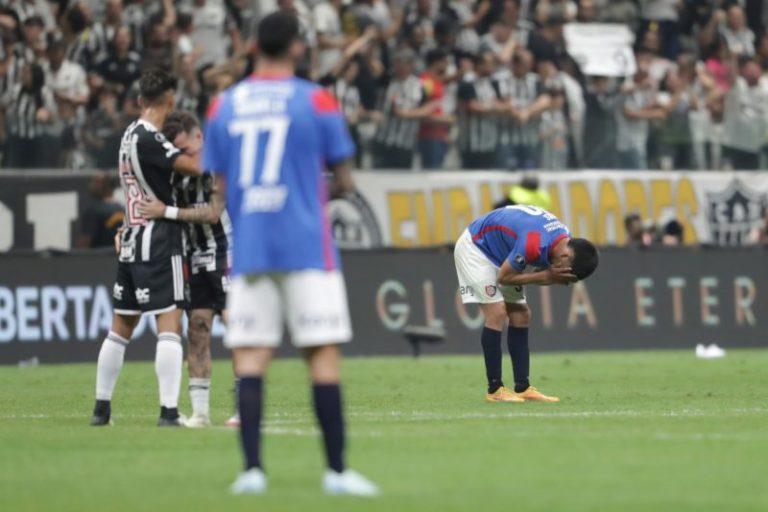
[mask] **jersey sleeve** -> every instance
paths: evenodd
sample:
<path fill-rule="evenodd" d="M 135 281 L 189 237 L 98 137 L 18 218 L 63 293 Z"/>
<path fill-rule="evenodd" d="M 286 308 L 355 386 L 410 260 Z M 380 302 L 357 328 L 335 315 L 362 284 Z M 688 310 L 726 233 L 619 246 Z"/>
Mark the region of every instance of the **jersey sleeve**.
<path fill-rule="evenodd" d="M 203 151 L 203 170 L 216 174 L 224 174 L 227 169 L 225 158 L 227 154 L 226 149 L 226 139 L 223 132 L 226 127 L 221 110 L 223 99 L 221 95 L 214 98 L 209 106 L 206 116 Z"/>
<path fill-rule="evenodd" d="M 173 165 L 176 159 L 181 155 L 181 151 L 170 142 L 165 137 L 161 132 L 157 132 L 145 131 L 140 134 L 137 143 L 137 148 L 139 160 L 144 165 L 157 168 L 168 172 L 172 171 Z"/>
<path fill-rule="evenodd" d="M 339 109 L 337 101 L 330 92 L 324 89 L 318 89 L 312 92 L 311 101 L 315 116 L 319 123 L 321 148 L 324 160 L 327 165 L 334 165 L 355 155 L 355 147 L 353 143 L 345 120 Z"/>
<path fill-rule="evenodd" d="M 507 258 L 511 266 L 520 273 L 529 265 L 536 265 L 540 262 L 542 254 L 541 251 L 541 244 L 542 236 L 540 232 L 536 231 L 530 231 L 521 234 Z"/>

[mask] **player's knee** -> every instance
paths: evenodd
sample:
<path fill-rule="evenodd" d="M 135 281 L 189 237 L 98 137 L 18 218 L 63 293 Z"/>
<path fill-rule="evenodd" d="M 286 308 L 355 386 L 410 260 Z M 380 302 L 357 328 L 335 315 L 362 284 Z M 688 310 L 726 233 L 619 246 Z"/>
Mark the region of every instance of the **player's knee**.
<path fill-rule="evenodd" d="M 510 325 L 516 327 L 528 327 L 531 320 L 531 312 L 529 307 L 525 304 L 516 304 L 508 306 L 507 314 Z"/>
<path fill-rule="evenodd" d="M 503 304 L 499 303 L 500 304 L 495 304 L 490 307 L 483 308 L 485 319 L 485 327 L 499 331 L 503 329 L 507 320 L 507 316 Z"/>
<path fill-rule="evenodd" d="M 194 337 L 198 338 L 210 336 L 211 329 L 210 320 L 203 315 L 191 314 L 189 322 L 189 327 L 190 340 Z"/>

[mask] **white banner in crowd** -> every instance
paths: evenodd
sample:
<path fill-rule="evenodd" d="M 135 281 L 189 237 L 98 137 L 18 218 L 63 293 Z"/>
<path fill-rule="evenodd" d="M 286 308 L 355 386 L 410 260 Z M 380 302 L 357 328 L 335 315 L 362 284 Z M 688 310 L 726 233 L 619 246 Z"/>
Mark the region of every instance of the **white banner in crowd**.
<path fill-rule="evenodd" d="M 565 24 L 564 35 L 568 52 L 578 64 L 582 72 L 586 75 L 593 76 L 623 77 L 635 74 L 636 64 L 632 47 L 634 40 L 634 35 L 626 25 L 616 24 L 582 23 Z"/>
<path fill-rule="evenodd" d="M 574 235 L 588 238 L 600 244 L 625 244 L 623 220 L 628 213 L 637 213 L 660 224 L 676 218 L 684 225 L 686 244 L 709 243 L 723 245 L 740 245 L 746 242 L 749 232 L 760 224 L 762 212 L 768 207 L 768 172 L 747 173 L 695 172 L 691 173 L 602 171 L 582 171 L 557 173 L 539 173 L 542 185 L 551 195 L 551 210 L 570 227 Z M 373 246 L 420 247 L 453 243 L 472 220 L 490 210 L 520 179 L 520 175 L 504 172 L 394 173 L 396 172 L 357 172 L 355 176 L 360 196 L 350 201 L 333 201 L 330 207 L 336 237 L 342 247 L 369 247 Z"/>

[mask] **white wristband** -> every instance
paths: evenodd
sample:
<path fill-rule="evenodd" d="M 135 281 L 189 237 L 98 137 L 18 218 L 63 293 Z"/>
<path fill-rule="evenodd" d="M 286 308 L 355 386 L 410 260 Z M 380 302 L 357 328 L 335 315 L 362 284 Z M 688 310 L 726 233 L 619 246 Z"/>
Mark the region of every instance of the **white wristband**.
<path fill-rule="evenodd" d="M 166 206 L 164 213 L 164 216 L 166 219 L 175 220 L 178 218 L 179 210 L 179 208 L 175 207 Z"/>

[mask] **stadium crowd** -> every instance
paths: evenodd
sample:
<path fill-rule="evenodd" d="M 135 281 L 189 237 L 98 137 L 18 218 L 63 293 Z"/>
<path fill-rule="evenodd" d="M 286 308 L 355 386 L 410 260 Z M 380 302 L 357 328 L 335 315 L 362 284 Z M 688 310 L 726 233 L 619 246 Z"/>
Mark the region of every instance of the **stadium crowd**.
<path fill-rule="evenodd" d="M 325 85 L 336 94 L 358 146 L 358 166 L 378 168 L 545 169 L 759 169 L 768 155 L 768 0 L 100 0 L 0 0 L 0 89 L 2 109 L 3 168 L 76 167 L 114 168 L 121 132 L 138 113 L 136 81 L 142 69 L 155 65 L 172 69 L 178 78 L 177 107 L 203 115 L 210 97 L 253 71 L 249 46 L 253 21 L 278 8 L 298 12 L 308 49 L 301 68 L 302 75 Z M 624 23 L 635 35 L 636 74 L 626 77 L 585 76 L 566 51 L 563 28 L 567 23 Z"/>

